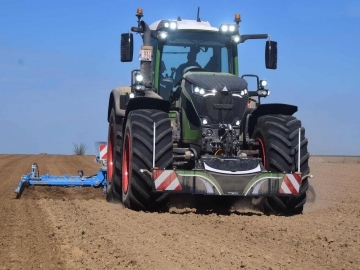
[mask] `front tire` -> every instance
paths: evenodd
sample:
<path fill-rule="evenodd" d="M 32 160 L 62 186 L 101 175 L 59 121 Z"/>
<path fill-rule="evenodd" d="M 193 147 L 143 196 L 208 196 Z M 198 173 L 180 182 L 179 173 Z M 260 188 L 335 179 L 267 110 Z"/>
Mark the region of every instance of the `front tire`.
<path fill-rule="evenodd" d="M 149 211 L 158 210 L 164 210 L 168 206 L 169 194 L 165 193 L 153 193 L 154 184 L 150 174 L 153 164 L 153 125 L 156 124 L 155 153 L 155 166 L 161 169 L 167 169 L 171 168 L 172 162 L 172 150 L 173 146 L 172 137 L 172 131 L 169 118 L 166 112 L 156 110 L 134 110 L 129 113 L 125 130 L 124 135 L 122 165 L 122 199 L 125 207 L 135 210 Z M 140 171 L 142 168 L 143 172 Z"/>
<path fill-rule="evenodd" d="M 309 154 L 307 148 L 308 141 L 305 137 L 305 130 L 301 125 L 301 121 L 292 116 L 286 115 L 267 115 L 259 117 L 252 136 L 259 144 L 260 157 L 262 158 L 264 167 L 269 171 L 273 172 L 290 173 L 297 171 L 298 159 L 298 134 L 299 128 L 301 128 L 300 147 L 301 160 L 300 170 L 303 176 L 309 174 L 310 170 L 308 164 Z M 304 204 L 306 203 L 306 192 L 309 185 L 307 177 L 302 180 L 298 195 L 289 197 L 280 196 L 258 197 L 253 199 L 254 206 L 259 207 L 265 214 L 288 215 L 302 214 Z"/>
<path fill-rule="evenodd" d="M 121 159 L 122 137 L 122 121 L 116 116 L 115 112 L 115 108 L 112 108 L 109 119 L 108 140 L 107 175 L 107 179 L 106 200 L 109 202 L 121 202 Z"/>

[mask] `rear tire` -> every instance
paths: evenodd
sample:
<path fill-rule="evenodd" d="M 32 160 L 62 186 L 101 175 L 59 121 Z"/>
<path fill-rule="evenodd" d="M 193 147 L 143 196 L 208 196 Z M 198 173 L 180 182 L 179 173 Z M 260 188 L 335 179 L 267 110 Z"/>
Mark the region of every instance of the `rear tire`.
<path fill-rule="evenodd" d="M 269 171 L 273 172 L 290 173 L 297 171 L 298 159 L 298 130 L 301 128 L 301 144 L 300 148 L 301 160 L 300 170 L 303 176 L 309 174 L 310 170 L 308 164 L 309 154 L 307 148 L 308 141 L 305 137 L 305 129 L 301 127 L 301 122 L 293 116 L 285 115 L 267 115 L 259 117 L 252 136 L 259 144 L 260 157 L 262 158 L 264 167 Z M 309 185 L 307 177 L 302 181 L 298 195 L 290 197 L 281 196 L 261 197 L 257 197 L 253 199 L 253 204 L 266 214 L 287 215 L 294 215 L 302 213 L 304 204 L 306 203 L 306 192 Z"/>
<path fill-rule="evenodd" d="M 156 136 L 155 141 L 156 147 L 155 166 L 161 169 L 167 169 L 171 168 L 173 155 L 172 150 L 173 146 L 172 137 L 172 131 L 169 118 L 166 112 L 155 110 L 149 110 L 134 110 L 129 113 L 124 134 L 122 165 L 122 198 L 124 206 L 133 210 L 152 211 L 166 210 L 169 200 L 169 194 L 165 193 L 154 193 L 154 184 L 150 174 L 146 171 L 140 172 L 141 168 L 150 172 L 153 166 L 153 125 L 156 124 Z"/>
<path fill-rule="evenodd" d="M 109 121 L 108 138 L 108 154 L 107 167 L 107 179 L 106 200 L 109 202 L 121 202 L 121 166 L 122 132 L 122 121 L 116 116 L 115 112 L 115 108 L 112 108 L 110 115 Z"/>

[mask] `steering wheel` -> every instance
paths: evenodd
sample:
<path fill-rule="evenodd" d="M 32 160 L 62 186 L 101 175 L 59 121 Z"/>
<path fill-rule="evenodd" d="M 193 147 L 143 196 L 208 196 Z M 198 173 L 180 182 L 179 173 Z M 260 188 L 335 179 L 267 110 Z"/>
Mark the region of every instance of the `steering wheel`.
<path fill-rule="evenodd" d="M 183 70 L 183 74 L 184 74 L 189 71 L 191 70 L 196 71 L 200 71 L 204 70 L 200 67 L 198 66 L 193 65 L 195 66 L 191 66 L 187 67 Z"/>

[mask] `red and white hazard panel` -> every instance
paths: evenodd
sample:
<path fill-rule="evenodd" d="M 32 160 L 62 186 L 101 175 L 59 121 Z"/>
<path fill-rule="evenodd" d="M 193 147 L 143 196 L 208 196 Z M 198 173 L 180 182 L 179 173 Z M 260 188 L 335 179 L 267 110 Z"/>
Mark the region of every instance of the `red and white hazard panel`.
<path fill-rule="evenodd" d="M 295 195 L 300 193 L 299 192 L 301 181 L 301 175 L 299 174 L 285 174 L 283 178 L 283 180 L 279 193 L 282 194 L 291 194 Z"/>
<path fill-rule="evenodd" d="M 107 145 L 105 144 L 100 144 L 99 147 L 100 156 L 99 154 L 101 160 L 107 160 Z"/>
<path fill-rule="evenodd" d="M 156 190 L 163 191 L 169 191 L 173 190 L 176 191 L 180 191 L 182 188 L 175 172 L 176 171 L 170 170 L 154 170 L 153 175 L 153 177 L 155 185 Z"/>

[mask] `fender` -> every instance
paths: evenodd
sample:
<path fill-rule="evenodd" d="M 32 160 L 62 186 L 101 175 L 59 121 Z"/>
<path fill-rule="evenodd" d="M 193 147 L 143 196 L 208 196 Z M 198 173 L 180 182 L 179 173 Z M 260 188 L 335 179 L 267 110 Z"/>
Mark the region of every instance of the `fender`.
<path fill-rule="evenodd" d="M 298 107 L 293 105 L 277 103 L 272 103 L 270 104 L 260 104 L 257 108 L 253 109 L 254 110 L 248 109 L 245 113 L 243 119 L 245 122 L 243 126 L 243 131 L 246 136 L 246 138 L 251 138 L 253 132 L 257 122 L 258 118 L 264 115 L 275 114 L 289 115 L 293 115 L 298 109 Z M 244 138 L 245 140 L 245 135 Z"/>
<path fill-rule="evenodd" d="M 143 96 L 130 99 L 125 98 L 127 94 L 131 93 L 131 87 L 117 87 L 111 91 L 109 99 L 108 112 L 107 119 L 109 123 L 109 119 L 112 107 L 114 106 L 115 110 L 116 117 L 122 126 L 122 130 L 126 129 L 125 128 L 128 114 L 133 110 L 142 109 L 156 109 L 161 110 L 168 113 L 170 108 L 170 102 L 163 99 L 153 91 L 144 91 Z"/>
<path fill-rule="evenodd" d="M 125 117 L 133 110 L 142 109 L 154 109 L 163 111 L 167 113 L 169 112 L 170 106 L 170 102 L 165 100 L 150 96 L 144 96 L 142 97 L 137 97 L 129 100 L 126 110 Z M 156 95 L 158 94 L 153 93 Z"/>
<path fill-rule="evenodd" d="M 131 93 L 131 88 L 129 87 L 118 87 L 114 89 L 113 89 L 110 94 L 108 108 L 107 120 L 109 121 L 110 113 L 111 113 L 111 109 L 114 105 L 116 117 L 117 116 L 120 117 L 124 117 L 126 112 L 126 108 L 123 106 L 121 106 L 121 104 L 120 100 L 122 95 L 124 96 L 129 93 Z"/>
<path fill-rule="evenodd" d="M 164 100 L 154 92 L 152 91 L 145 91 L 150 93 L 146 94 L 142 97 L 137 97 L 129 100 L 126 111 L 125 116 L 123 123 L 123 130 L 125 130 L 128 115 L 132 110 L 145 109 L 154 109 L 163 111 L 167 113 L 169 112 L 170 106 L 170 102 Z"/>
<path fill-rule="evenodd" d="M 109 120 L 111 109 L 114 105 L 115 111 L 116 116 L 122 118 L 126 118 L 128 113 L 132 110 L 137 109 L 159 109 L 166 112 L 169 112 L 170 104 L 168 101 L 164 100 L 158 95 L 152 91 L 145 91 L 143 96 L 128 100 L 130 101 L 125 105 L 125 96 L 131 93 L 131 87 L 117 87 L 111 91 L 109 99 L 107 120 Z"/>

